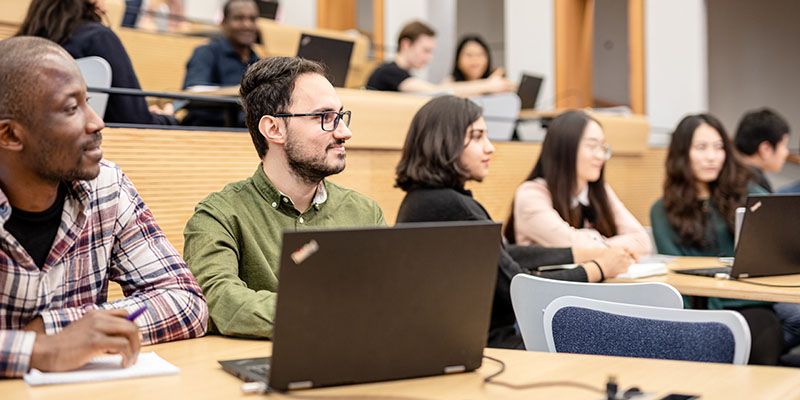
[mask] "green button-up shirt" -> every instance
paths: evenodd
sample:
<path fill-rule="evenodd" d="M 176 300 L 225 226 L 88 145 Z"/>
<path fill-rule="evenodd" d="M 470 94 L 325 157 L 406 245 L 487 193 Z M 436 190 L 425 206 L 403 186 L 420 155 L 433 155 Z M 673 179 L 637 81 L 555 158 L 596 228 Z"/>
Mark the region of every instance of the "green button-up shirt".
<path fill-rule="evenodd" d="M 283 230 L 296 230 L 307 228 L 385 226 L 382 210 L 376 202 L 358 193 L 325 180 L 320 185 L 311 207 L 303 213 L 296 210 L 291 200 L 274 188 L 260 165 L 253 176 L 245 180 L 227 185 L 222 191 L 211 194 L 195 207 L 195 213 L 185 227 L 184 257 L 206 296 L 210 312 L 209 331 L 235 336 L 268 338 L 272 336 L 278 283 L 278 273 Z"/>

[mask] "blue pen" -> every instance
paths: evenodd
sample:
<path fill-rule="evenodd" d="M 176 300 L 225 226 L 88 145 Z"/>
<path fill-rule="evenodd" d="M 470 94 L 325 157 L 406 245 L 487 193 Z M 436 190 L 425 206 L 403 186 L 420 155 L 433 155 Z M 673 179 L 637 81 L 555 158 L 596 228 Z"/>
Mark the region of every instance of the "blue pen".
<path fill-rule="evenodd" d="M 132 313 L 125 318 L 129 321 L 133 321 L 147 310 L 147 306 L 143 306 L 138 309 Z"/>

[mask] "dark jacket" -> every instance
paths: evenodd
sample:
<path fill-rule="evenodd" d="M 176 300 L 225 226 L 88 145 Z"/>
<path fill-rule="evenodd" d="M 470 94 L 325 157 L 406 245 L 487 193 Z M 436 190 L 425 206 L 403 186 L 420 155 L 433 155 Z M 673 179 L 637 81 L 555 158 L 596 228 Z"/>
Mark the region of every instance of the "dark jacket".
<path fill-rule="evenodd" d="M 61 44 L 74 59 L 92 56 L 97 56 L 103 58 L 110 64 L 112 72 L 111 87 L 118 88 L 141 89 L 130 59 L 125 49 L 117 35 L 107 27 L 97 22 L 86 22 L 75 29 L 68 40 Z M 105 115 L 101 116 L 105 122 L 120 123 L 166 125 L 177 125 L 175 118 L 151 113 L 144 97 L 140 96 L 110 95 L 108 101 Z"/>
<path fill-rule="evenodd" d="M 568 264 L 573 262 L 571 248 L 547 248 L 535 246 L 524 246 L 508 245 L 504 243 L 501 251 L 488 340 L 488 347 L 523 348 L 522 340 L 515 326 L 516 321 L 510 298 L 510 284 L 513 277 L 518 273 L 533 274 L 548 278 L 573 281 L 587 281 L 586 271 L 581 267 L 573 269 L 540 273 L 536 271 L 537 267 L 556 264 Z M 397 217 L 397 223 L 410 222 L 482 221 L 492 220 L 489 214 L 472 196 L 471 192 L 462 188 L 419 188 L 409 190 L 402 202 Z"/>

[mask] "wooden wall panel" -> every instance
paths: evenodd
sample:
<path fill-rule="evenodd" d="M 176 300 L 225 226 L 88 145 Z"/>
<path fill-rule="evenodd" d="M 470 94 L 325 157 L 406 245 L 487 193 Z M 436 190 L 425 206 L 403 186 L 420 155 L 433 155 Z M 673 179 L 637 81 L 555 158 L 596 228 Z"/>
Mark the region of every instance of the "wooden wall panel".
<path fill-rule="evenodd" d="M 228 183 L 250 177 L 259 163 L 248 133 L 107 129 L 103 146 L 106 158 L 116 162 L 132 180 L 170 241 L 181 251 L 183 246 L 183 227 L 193 212 L 194 206 L 211 192 L 218 191 Z M 331 177 L 332 181 L 355 190 L 376 200 L 383 209 L 388 223 L 393 224 L 404 192 L 394 187 L 395 168 L 400 156 L 400 149 L 374 149 L 349 146 L 347 169 L 341 174 Z M 515 190 L 529 172 L 538 156 L 540 145 L 535 143 L 497 142 L 490 173 L 483 183 L 469 183 L 469 187 L 495 220 L 502 221 L 507 217 Z M 660 196 L 665 150 L 652 149 L 641 155 L 617 155 L 609 161 L 606 172 L 607 179 L 623 201 L 643 224 L 649 224 L 648 214 L 650 205 Z"/>
<path fill-rule="evenodd" d="M 576 108 L 591 107 L 593 102 L 592 67 L 592 44 L 593 36 L 594 0 L 555 0 L 556 56 L 556 108 Z"/>
<path fill-rule="evenodd" d="M 644 0 L 628 0 L 628 12 L 629 62 L 629 69 L 630 105 L 633 112 L 637 114 L 645 114 L 645 96 L 646 92 L 645 79 L 645 46 L 644 42 L 645 34 L 644 11 Z"/>

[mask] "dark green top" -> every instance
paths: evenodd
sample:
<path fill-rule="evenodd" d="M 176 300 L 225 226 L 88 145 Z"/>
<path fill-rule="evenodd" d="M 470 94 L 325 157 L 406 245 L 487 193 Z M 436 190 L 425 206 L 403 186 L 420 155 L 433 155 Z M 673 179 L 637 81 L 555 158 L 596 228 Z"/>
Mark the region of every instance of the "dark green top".
<path fill-rule="evenodd" d="M 233 336 L 270 338 L 273 331 L 282 231 L 310 228 L 385 226 L 382 210 L 376 202 L 358 193 L 324 180 L 310 208 L 302 213 L 296 210 L 291 200 L 273 187 L 260 164 L 253 177 L 228 185 L 219 192 L 213 193 L 197 205 L 195 213 L 185 227 L 184 258 L 200 284 L 207 299 L 210 314 L 209 331 Z"/>
<path fill-rule="evenodd" d="M 682 243 L 677 233 L 668 221 L 663 199 L 659 199 L 651 208 L 650 219 L 657 250 L 659 254 L 682 256 L 696 256 L 729 257 L 734 256 L 734 235 L 723 217 L 718 210 L 715 204 L 707 201 L 698 203 L 698 207 L 704 207 L 707 213 L 706 240 L 707 246 L 693 246 Z M 709 305 L 710 309 L 732 308 L 763 303 L 742 300 L 709 298 Z M 755 185 L 748 185 L 749 194 L 764 194 L 765 190 Z"/>

